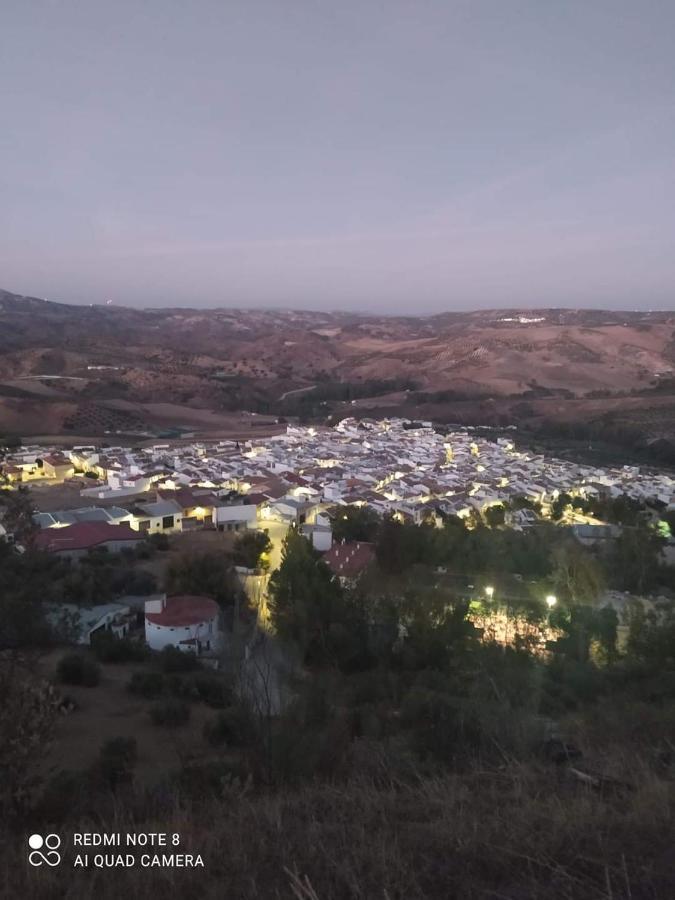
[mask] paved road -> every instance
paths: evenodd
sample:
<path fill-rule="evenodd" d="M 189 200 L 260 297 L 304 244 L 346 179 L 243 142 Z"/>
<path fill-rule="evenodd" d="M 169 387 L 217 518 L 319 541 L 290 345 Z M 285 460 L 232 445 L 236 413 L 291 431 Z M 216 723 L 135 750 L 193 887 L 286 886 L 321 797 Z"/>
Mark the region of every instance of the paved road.
<path fill-rule="evenodd" d="M 270 573 L 281 565 L 281 549 L 283 541 L 288 531 L 288 524 L 277 521 L 270 520 L 259 523 L 258 527 L 268 532 L 272 545 L 272 550 L 270 554 Z"/>

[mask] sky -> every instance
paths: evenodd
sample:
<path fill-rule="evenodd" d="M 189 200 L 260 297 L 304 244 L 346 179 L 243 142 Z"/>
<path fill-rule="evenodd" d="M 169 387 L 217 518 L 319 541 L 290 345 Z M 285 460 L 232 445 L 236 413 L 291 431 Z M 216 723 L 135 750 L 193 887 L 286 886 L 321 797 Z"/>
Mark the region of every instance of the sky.
<path fill-rule="evenodd" d="M 159 306 L 286 307 L 402 314 L 499 307 L 675 308 L 675 3 L 668 0 L 345 0 L 5 0 L 0 5 L 0 288 L 66 302 Z"/>

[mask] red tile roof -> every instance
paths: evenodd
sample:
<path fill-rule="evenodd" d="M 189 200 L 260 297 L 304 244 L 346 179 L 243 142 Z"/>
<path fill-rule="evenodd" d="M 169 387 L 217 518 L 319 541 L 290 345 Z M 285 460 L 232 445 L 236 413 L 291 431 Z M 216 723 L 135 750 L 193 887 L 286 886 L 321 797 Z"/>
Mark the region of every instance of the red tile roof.
<path fill-rule="evenodd" d="M 244 501 L 243 501 L 245 505 L 260 505 L 268 500 L 267 494 L 256 492 L 252 492 L 244 495 Z"/>
<path fill-rule="evenodd" d="M 65 457 L 54 454 L 48 454 L 42 457 L 41 456 L 42 461 L 47 463 L 53 466 L 67 466 L 72 467 L 72 463 Z"/>
<path fill-rule="evenodd" d="M 338 576 L 350 578 L 356 577 L 360 574 L 373 562 L 375 555 L 374 545 L 370 542 L 358 542 L 341 543 L 335 544 L 324 554 L 323 559 L 332 571 Z"/>
<path fill-rule="evenodd" d="M 178 595 L 166 598 L 164 607 L 160 613 L 146 613 L 146 619 L 153 624 L 168 627 L 189 627 L 212 619 L 217 615 L 219 608 L 216 602 L 212 599 L 204 596 L 188 595 Z"/>
<path fill-rule="evenodd" d="M 108 542 L 117 542 L 121 541 L 136 542 L 143 540 L 143 536 L 126 525 L 114 525 L 104 522 L 80 522 L 60 528 L 48 528 L 38 532 L 34 539 L 34 548 L 48 552 L 53 552 L 83 550 L 99 546 Z"/>
<path fill-rule="evenodd" d="M 282 476 L 283 480 L 289 483 L 299 485 L 303 485 L 307 484 L 307 480 L 293 472 L 285 472 Z"/>

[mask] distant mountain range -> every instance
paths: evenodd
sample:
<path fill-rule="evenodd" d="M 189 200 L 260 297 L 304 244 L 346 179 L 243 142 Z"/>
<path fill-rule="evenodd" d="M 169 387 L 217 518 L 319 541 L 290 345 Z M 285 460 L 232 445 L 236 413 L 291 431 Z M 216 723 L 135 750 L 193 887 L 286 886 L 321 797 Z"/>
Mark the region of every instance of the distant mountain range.
<path fill-rule="evenodd" d="M 151 416 L 148 406 L 161 404 L 231 413 L 244 410 L 274 415 L 299 413 L 316 417 L 346 409 L 411 410 L 450 418 L 458 414 L 483 420 L 501 416 L 522 418 L 527 403 L 529 416 L 593 419 L 617 409 L 631 417 L 630 409 L 665 408 L 675 403 L 669 388 L 675 372 L 675 312 L 628 312 L 562 309 L 492 310 L 419 317 L 276 310 L 198 309 L 134 309 L 116 306 L 73 306 L 0 291 L 0 429 L 34 433 L 95 429 L 111 430 L 138 425 Z M 77 421 L 81 408 L 117 411 L 100 417 L 100 423 Z M 669 416 L 664 413 L 662 426 L 670 429 Z"/>

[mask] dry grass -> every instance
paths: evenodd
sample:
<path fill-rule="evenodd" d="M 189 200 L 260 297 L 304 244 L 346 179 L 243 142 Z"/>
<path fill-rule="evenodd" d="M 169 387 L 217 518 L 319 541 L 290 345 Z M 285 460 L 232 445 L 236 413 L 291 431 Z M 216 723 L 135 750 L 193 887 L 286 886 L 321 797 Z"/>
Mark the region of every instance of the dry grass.
<path fill-rule="evenodd" d="M 286 897 L 301 900 L 337 900 L 342 898 L 408 900 L 493 898 L 497 900 L 659 900 L 675 896 L 675 856 L 672 852 L 674 788 L 634 760 L 634 790 L 606 798 L 548 769 L 535 764 L 416 780 L 415 784 L 383 783 L 356 777 L 344 784 L 310 784 L 297 789 L 255 794 L 237 784 L 225 789 L 221 799 L 205 799 L 193 806 L 176 801 L 144 822 L 118 807 L 101 822 L 78 822 L 72 830 L 109 831 L 137 830 L 179 832 L 184 852 L 202 853 L 205 869 L 25 870 L 20 837 L 9 850 L 0 879 L 0 895 L 9 897 L 66 898 L 109 900 L 134 892 L 141 895 L 258 900 Z M 72 849 L 66 849 L 66 864 L 72 859 Z M 36 824 L 27 822 L 26 833 Z"/>
<path fill-rule="evenodd" d="M 49 778 L 60 771 L 84 772 L 96 762 L 102 744 L 109 739 L 120 737 L 135 737 L 138 746 L 137 783 L 142 787 L 155 785 L 180 766 L 181 760 L 187 758 L 206 758 L 211 755 L 210 747 L 204 740 L 202 733 L 205 722 L 213 718 L 215 712 L 202 704 L 191 704 L 191 718 L 186 726 L 173 730 L 159 728 L 151 722 L 150 710 L 156 701 L 146 699 L 128 691 L 126 687 L 134 671 L 148 671 L 147 663 L 118 663 L 101 665 L 102 676 L 100 684 L 92 688 L 61 684 L 58 689 L 77 703 L 77 710 L 58 718 L 53 740 L 45 757 L 41 774 Z M 39 672 L 51 680 L 54 676 L 57 662 L 64 652 L 60 650 L 42 658 Z"/>

